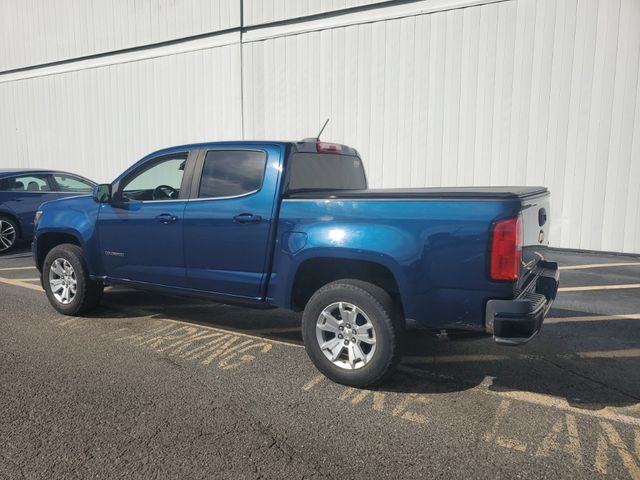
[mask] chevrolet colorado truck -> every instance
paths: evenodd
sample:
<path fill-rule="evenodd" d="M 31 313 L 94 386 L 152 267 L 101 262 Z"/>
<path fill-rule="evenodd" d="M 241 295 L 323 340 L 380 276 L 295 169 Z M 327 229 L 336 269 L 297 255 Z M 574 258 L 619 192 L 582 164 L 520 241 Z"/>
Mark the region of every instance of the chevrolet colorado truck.
<path fill-rule="evenodd" d="M 92 195 L 46 202 L 38 212 L 32 254 L 51 305 L 62 314 L 79 315 L 99 305 L 104 285 L 122 285 L 174 294 L 205 296 L 220 302 L 260 308 L 279 307 L 302 312 L 302 333 L 307 353 L 318 369 L 334 381 L 358 387 L 379 383 L 391 374 L 401 355 L 402 338 L 406 327 L 440 330 L 468 330 L 487 333 L 499 344 L 517 345 L 528 341 L 540 331 L 544 318 L 556 295 L 559 277 L 557 264 L 544 260 L 541 251 L 549 241 L 549 192 L 543 187 L 428 188 L 413 189 L 368 189 L 362 161 L 355 148 L 308 138 L 300 142 L 241 141 L 185 145 L 154 152 L 130 167 L 112 183 L 97 185 Z"/>

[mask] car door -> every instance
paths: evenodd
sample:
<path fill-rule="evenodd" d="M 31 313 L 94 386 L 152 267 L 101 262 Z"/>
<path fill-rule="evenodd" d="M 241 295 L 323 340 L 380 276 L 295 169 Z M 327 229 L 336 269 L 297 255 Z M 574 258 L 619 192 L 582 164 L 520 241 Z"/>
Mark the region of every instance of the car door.
<path fill-rule="evenodd" d="M 257 299 L 261 294 L 270 247 L 270 237 L 280 171 L 278 160 L 280 153 L 278 148 L 253 149 L 229 148 L 208 149 L 201 157 L 194 175 L 193 199 L 188 204 L 185 211 L 185 258 L 187 269 L 187 283 L 190 288 L 226 296 L 250 298 Z"/>
<path fill-rule="evenodd" d="M 0 188 L 3 192 L 3 208 L 12 213 L 16 216 L 20 224 L 21 234 L 23 238 L 28 238 L 32 236 L 33 232 L 35 213 L 41 204 L 58 198 L 53 190 L 50 176 L 45 173 L 30 173 L 28 174 L 18 175 L 3 179 L 1 183 Z"/>
<path fill-rule="evenodd" d="M 104 270 L 107 277 L 134 282 L 177 287 L 185 287 L 185 267 L 183 251 L 183 217 L 188 191 L 184 188 L 190 179 L 185 173 L 191 155 L 187 152 L 179 152 L 148 159 L 113 185 L 113 197 L 110 203 L 101 204 L 97 225 Z"/>

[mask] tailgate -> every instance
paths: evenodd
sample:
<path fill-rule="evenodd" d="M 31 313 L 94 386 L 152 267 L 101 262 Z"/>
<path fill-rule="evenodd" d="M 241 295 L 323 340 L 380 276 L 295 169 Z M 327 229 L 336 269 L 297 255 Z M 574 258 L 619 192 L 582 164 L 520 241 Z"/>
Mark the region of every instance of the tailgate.
<path fill-rule="evenodd" d="M 532 194 L 521 197 L 522 240 L 522 262 L 520 272 L 520 279 L 518 287 L 522 288 L 524 283 L 532 270 L 534 270 L 537 264 L 543 257 L 543 248 L 549 245 L 550 222 L 550 208 L 549 204 L 550 194 L 546 189 L 543 191 L 538 191 Z"/>

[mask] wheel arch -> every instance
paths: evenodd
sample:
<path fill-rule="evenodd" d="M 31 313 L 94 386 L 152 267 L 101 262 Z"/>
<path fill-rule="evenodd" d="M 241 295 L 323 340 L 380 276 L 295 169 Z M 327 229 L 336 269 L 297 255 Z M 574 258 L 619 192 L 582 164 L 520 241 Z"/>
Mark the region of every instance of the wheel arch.
<path fill-rule="evenodd" d="M 380 287 L 388 293 L 403 312 L 405 304 L 401 294 L 401 285 L 397 275 L 390 266 L 378 261 L 366 258 L 348 258 L 333 256 L 316 256 L 301 261 L 296 270 L 289 291 L 289 304 L 292 309 L 298 311 L 303 310 L 312 295 L 323 286 L 337 280 L 344 279 L 351 279 L 364 281 Z"/>
<path fill-rule="evenodd" d="M 48 253 L 54 248 L 59 245 L 66 244 L 73 244 L 82 247 L 82 244 L 79 236 L 73 233 L 65 231 L 64 232 L 58 231 L 51 231 L 49 232 L 44 232 L 39 234 L 36 240 L 36 254 L 35 258 L 37 270 L 41 271 L 45 259 Z"/>

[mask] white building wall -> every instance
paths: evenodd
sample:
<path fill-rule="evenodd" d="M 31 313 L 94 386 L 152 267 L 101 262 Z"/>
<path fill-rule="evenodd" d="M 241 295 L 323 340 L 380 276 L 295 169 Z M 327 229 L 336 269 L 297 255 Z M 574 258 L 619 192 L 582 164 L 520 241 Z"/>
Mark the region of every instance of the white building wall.
<path fill-rule="evenodd" d="M 164 50 L 160 56 L 152 57 L 129 55 L 50 68 L 48 72 L 28 72 L 33 76 L 10 81 L 0 79 L 0 144 L 4 147 L 0 167 L 28 167 L 57 168 L 75 172 L 99 181 L 110 181 L 136 160 L 150 152 L 165 147 L 215 138 L 238 138 L 242 137 L 239 33 L 181 45 L 179 52 L 174 46 Z"/>
<path fill-rule="evenodd" d="M 10 154 L 0 159 L 0 166 L 38 166 L 71 169 L 99 180 L 108 180 L 136 159 L 154 149 L 179 143 L 244 137 L 298 139 L 315 134 L 326 117 L 332 118 L 323 137 L 355 146 L 362 153 L 373 187 L 542 184 L 551 188 L 554 226 L 551 242 L 556 246 L 640 253 L 640 2 L 636 0 L 427 0 L 412 2 L 388 2 L 357 8 L 374 0 L 244 0 L 244 28 L 217 35 L 213 31 L 239 26 L 240 0 L 224 0 L 228 6 L 215 20 L 206 14 L 187 28 L 152 35 L 153 27 L 134 41 L 130 36 L 86 51 L 121 49 L 118 45 L 140 45 L 200 33 L 213 33 L 205 38 L 3 75 L 7 65 L 35 64 L 47 59 L 78 56 L 74 52 L 41 57 L 36 48 L 18 52 L 0 48 L 0 94 L 0 142 Z M 205 3 L 147 1 L 156 25 L 168 23 L 166 4 L 196 12 Z M 130 33 L 142 27 L 124 12 L 113 28 Z M 38 0 L 26 3 L 36 9 Z"/>
<path fill-rule="evenodd" d="M 236 0 L 1 0 L 0 8 L 0 72 L 8 70 L 43 64 L 162 42 L 240 27 L 240 2 Z"/>
<path fill-rule="evenodd" d="M 363 155 L 371 183 L 374 187 L 544 184 L 551 189 L 554 221 L 552 245 L 576 248 L 640 252 L 640 91 L 638 80 L 640 44 L 640 3 L 636 0 L 516 0 L 371 22 L 368 15 L 353 16 L 352 25 L 323 29 L 320 21 L 312 32 L 304 23 L 252 32 L 244 36 L 245 136 L 253 138 L 300 138 L 314 134 L 325 118 L 332 118 L 324 137 L 356 146 Z"/>
<path fill-rule="evenodd" d="M 245 0 L 244 5 L 244 26 L 251 26 L 315 15 L 344 11 L 356 7 L 368 5 L 385 3 L 388 0 Z"/>

